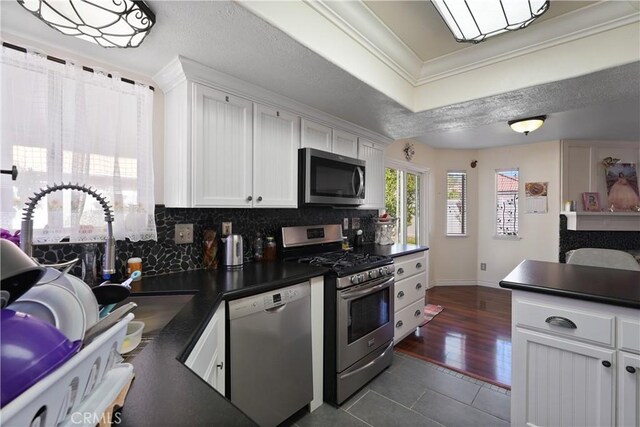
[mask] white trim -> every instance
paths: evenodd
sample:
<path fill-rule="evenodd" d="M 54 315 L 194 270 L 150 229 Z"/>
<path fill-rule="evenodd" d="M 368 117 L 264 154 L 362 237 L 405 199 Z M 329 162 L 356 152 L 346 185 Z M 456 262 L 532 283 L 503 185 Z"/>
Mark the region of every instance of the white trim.
<path fill-rule="evenodd" d="M 303 118 L 340 130 L 349 132 L 386 146 L 394 140 L 383 135 L 371 131 L 358 125 L 349 122 L 258 86 L 221 72 L 179 55 L 161 69 L 153 78 L 160 88 L 166 93 L 186 79 L 193 82 L 227 92 L 273 108 L 286 110 Z"/>
<path fill-rule="evenodd" d="M 477 283 L 478 286 L 493 288 L 500 289 L 506 289 L 500 287 L 498 282 L 497 282 L 478 280 Z M 508 289 L 509 291 L 511 290 L 509 289 Z"/>
<path fill-rule="evenodd" d="M 422 166 L 417 165 L 413 163 L 392 158 L 385 156 L 384 162 L 385 164 L 385 168 L 388 167 L 396 169 L 400 169 L 405 170 L 416 173 L 430 173 L 430 169 Z"/>
<path fill-rule="evenodd" d="M 515 241 L 516 241 L 523 240 L 521 239 L 523 238 L 518 235 L 498 235 L 496 234 L 491 237 L 495 240 Z"/>

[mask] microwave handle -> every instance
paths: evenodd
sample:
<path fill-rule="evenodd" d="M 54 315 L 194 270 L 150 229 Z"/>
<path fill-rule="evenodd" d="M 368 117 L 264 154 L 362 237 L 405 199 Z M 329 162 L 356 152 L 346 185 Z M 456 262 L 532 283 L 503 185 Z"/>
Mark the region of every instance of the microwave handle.
<path fill-rule="evenodd" d="M 357 190 L 357 192 L 355 186 L 352 179 L 353 190 L 356 197 L 361 198 L 364 190 L 364 173 L 361 167 L 357 166 L 354 171 L 353 176 L 355 178 L 357 172 L 358 178 L 358 182 L 359 182 Z"/>

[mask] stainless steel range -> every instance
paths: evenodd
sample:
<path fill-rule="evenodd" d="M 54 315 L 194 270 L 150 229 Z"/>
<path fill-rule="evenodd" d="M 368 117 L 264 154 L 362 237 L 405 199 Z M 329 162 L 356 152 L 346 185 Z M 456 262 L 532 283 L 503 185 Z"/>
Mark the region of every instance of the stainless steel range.
<path fill-rule="evenodd" d="M 324 400 L 339 405 L 392 363 L 393 354 L 394 272 L 393 260 L 388 257 L 340 250 L 342 227 L 335 225 L 288 227 L 282 229 L 284 259 L 328 267 L 331 271 L 325 275 L 324 311 Z"/>

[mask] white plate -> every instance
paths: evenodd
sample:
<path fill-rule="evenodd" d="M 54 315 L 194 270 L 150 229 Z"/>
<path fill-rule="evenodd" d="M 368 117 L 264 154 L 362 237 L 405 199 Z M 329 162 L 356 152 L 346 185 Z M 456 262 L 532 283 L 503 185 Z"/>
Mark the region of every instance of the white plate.
<path fill-rule="evenodd" d="M 43 315 L 43 306 L 48 307 L 53 314 L 55 323 L 52 324 L 57 328 L 71 341 L 81 340 L 84 336 L 86 329 L 86 320 L 84 310 L 80 299 L 75 294 L 64 287 L 53 284 L 43 284 L 45 285 L 35 286 L 28 291 L 20 298 L 16 302 L 25 301 L 31 301 L 31 303 L 26 305 L 21 303 L 22 309 L 17 311 L 25 312 L 40 318 L 37 313 Z M 41 319 L 50 323 L 51 317 Z M 31 313 L 28 311 L 36 311 L 36 313 Z"/>
<path fill-rule="evenodd" d="M 8 308 L 9 308 L 15 311 L 25 313 L 37 318 L 55 327 L 59 322 L 52 308 L 43 302 L 26 299 L 23 297 L 13 302 Z"/>
<path fill-rule="evenodd" d="M 56 280 L 55 284 L 62 282 L 67 282 L 81 302 L 85 313 L 86 323 L 87 329 L 94 325 L 99 319 L 99 306 L 94 294 L 89 285 L 79 278 L 70 274 L 66 274 L 58 280 Z"/>

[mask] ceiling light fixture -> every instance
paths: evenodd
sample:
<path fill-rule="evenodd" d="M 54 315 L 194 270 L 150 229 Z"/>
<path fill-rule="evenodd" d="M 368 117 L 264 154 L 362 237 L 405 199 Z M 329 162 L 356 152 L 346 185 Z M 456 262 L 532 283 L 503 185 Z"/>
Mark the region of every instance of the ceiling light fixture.
<path fill-rule="evenodd" d="M 540 128 L 544 123 L 546 116 L 537 116 L 534 117 L 523 119 L 509 121 L 508 123 L 512 130 L 527 135 L 531 132 L 536 130 Z"/>
<path fill-rule="evenodd" d="M 432 0 L 432 2 L 458 42 L 480 43 L 487 38 L 506 32 L 524 28 L 548 10 L 550 4 L 550 0 Z"/>
<path fill-rule="evenodd" d="M 17 0 L 19 4 L 53 28 L 66 35 L 70 35 L 99 45 L 103 47 L 117 47 L 121 48 L 138 47 L 155 23 L 155 16 L 144 2 L 131 0 Z"/>

